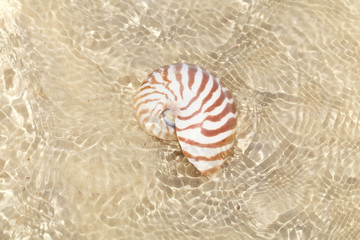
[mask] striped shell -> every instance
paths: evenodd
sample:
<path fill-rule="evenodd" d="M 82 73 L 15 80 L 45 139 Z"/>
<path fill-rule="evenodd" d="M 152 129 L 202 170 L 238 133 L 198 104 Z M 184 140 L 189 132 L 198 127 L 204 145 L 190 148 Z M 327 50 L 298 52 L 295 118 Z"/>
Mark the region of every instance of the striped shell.
<path fill-rule="evenodd" d="M 229 91 L 221 85 L 218 78 L 199 66 L 182 63 L 164 66 L 156 70 L 145 79 L 137 91 L 134 98 L 134 105 L 138 121 L 141 127 L 148 133 L 161 139 L 172 140 L 178 140 L 182 149 L 183 153 L 194 166 L 204 175 L 209 177 L 218 171 L 231 151 L 235 137 L 237 110 L 233 99 Z"/>

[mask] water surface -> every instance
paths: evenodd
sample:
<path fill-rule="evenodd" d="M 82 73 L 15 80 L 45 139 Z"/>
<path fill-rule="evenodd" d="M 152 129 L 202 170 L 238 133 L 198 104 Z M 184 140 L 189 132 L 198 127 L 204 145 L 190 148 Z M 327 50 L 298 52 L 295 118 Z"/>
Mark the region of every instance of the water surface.
<path fill-rule="evenodd" d="M 360 239 L 360 233 L 360 39 L 360 5 L 358 1 L 250 1 L 214 0 L 194 1 L 164 0 L 130 1 L 38 1 L 0 0 L 0 239 L 343 239 Z M 237 137 L 233 155 L 215 178 L 210 180 L 200 176 L 182 154 L 176 142 L 170 144 L 147 135 L 137 125 L 132 104 L 132 96 L 144 77 L 158 67 L 178 61 L 197 64 L 217 74 L 236 98 L 239 113 Z"/>

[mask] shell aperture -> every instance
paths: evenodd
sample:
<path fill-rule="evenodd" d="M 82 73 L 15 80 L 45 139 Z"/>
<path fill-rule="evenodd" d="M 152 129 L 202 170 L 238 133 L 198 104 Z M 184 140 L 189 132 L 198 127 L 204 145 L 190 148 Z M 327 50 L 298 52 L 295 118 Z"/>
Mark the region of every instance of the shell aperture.
<path fill-rule="evenodd" d="M 172 115 L 171 110 L 167 108 L 168 109 L 165 109 L 162 113 L 162 115 L 163 119 L 167 126 L 174 128 L 175 128 L 175 124 L 173 114 Z"/>
<path fill-rule="evenodd" d="M 204 175 L 209 177 L 218 171 L 231 151 L 235 138 L 237 111 L 234 100 L 227 88 L 221 85 L 219 79 L 206 70 L 198 66 L 184 63 L 178 63 L 164 66 L 154 71 L 144 80 L 134 96 L 134 105 L 137 118 L 140 126 L 149 134 L 165 140 L 178 140 L 183 153 L 192 164 Z"/>

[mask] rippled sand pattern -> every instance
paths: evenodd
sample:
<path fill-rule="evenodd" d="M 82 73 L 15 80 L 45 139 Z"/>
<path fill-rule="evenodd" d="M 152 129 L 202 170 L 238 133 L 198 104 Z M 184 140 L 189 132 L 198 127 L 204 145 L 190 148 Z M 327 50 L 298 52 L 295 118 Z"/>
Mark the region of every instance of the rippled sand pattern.
<path fill-rule="evenodd" d="M 153 0 L 143 1 L 26 1 L 0 0 L 0 239 L 281 239 L 360 239 L 360 2 L 355 0 L 310 1 L 178 1 Z M 169 144 L 147 135 L 137 124 L 132 106 L 132 96 L 144 77 L 159 66 L 177 62 L 186 62 L 198 64 L 216 73 L 231 90 L 236 98 L 239 113 L 237 137 L 234 154 L 216 177 L 210 180 L 200 176 L 184 157 L 175 141 Z"/>

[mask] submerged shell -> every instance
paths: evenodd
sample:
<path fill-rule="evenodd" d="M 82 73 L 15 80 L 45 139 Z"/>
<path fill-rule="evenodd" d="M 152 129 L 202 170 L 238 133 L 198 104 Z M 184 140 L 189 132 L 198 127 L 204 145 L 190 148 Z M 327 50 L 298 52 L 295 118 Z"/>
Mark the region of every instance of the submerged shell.
<path fill-rule="evenodd" d="M 199 66 L 181 63 L 161 67 L 149 75 L 142 83 L 135 95 L 134 100 L 134 105 L 139 124 L 146 132 L 161 139 L 174 140 L 178 139 L 183 153 L 194 166 L 204 175 L 209 176 L 218 171 L 231 151 L 235 138 L 237 111 L 233 98 L 227 88 L 221 86 L 218 78 Z"/>

